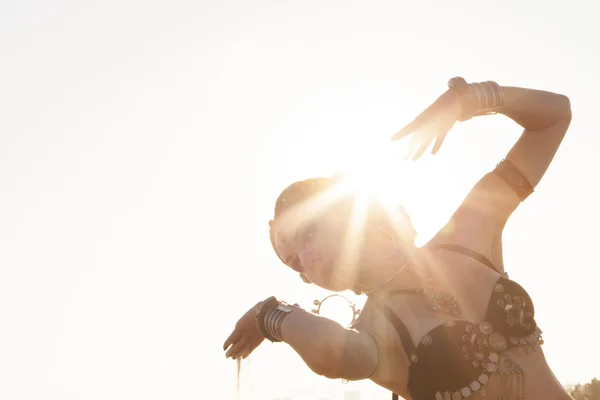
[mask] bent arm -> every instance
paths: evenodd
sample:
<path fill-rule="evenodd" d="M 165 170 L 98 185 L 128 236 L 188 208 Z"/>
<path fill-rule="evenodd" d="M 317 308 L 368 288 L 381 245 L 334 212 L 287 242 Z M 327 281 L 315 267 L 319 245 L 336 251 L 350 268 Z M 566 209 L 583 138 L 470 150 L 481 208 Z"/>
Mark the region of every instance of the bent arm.
<path fill-rule="evenodd" d="M 506 157 L 517 167 L 533 187 L 537 186 L 554 157 L 566 133 L 571 121 L 571 113 L 570 100 L 563 95 L 543 91 L 510 87 L 504 87 L 505 105 L 497 111 L 512 119 L 525 129 L 523 133 Z"/>
<path fill-rule="evenodd" d="M 566 96 L 544 91 L 511 87 L 503 87 L 505 105 L 493 110 L 512 119 L 524 128 L 522 135 L 504 158 L 514 167 L 514 182 L 528 186 L 532 189 L 536 187 L 544 175 L 553 159 L 568 129 L 571 119 L 570 101 Z M 489 256 L 494 264 L 502 269 L 501 242 L 502 231 L 509 217 L 525 197 L 519 196 L 512 185 L 495 170 L 487 174 L 475 185 L 453 217 L 453 222 L 469 241 L 476 240 L 477 243 L 463 243 Z M 471 235 L 473 229 L 477 229 L 479 235 Z"/>
<path fill-rule="evenodd" d="M 506 115 L 524 128 L 522 135 L 504 158 L 511 162 L 533 188 L 539 183 L 553 159 L 566 133 L 571 121 L 571 112 L 569 99 L 565 96 L 543 91 L 511 87 L 503 87 L 505 101 L 504 105 L 496 110 L 498 113 Z M 488 214 L 495 216 L 498 221 L 505 222 L 521 201 L 514 190 L 494 173 L 490 173 L 483 177 L 481 181 L 475 186 L 470 195 L 466 200 L 467 204 L 481 209 Z"/>
<path fill-rule="evenodd" d="M 331 320 L 296 309 L 282 321 L 281 330 L 284 342 L 288 343 L 301 357 L 310 369 L 319 375 L 334 379 L 344 378 L 350 380 L 367 379 L 377 367 L 378 359 L 377 348 L 372 338 L 367 334 L 349 330 Z"/>

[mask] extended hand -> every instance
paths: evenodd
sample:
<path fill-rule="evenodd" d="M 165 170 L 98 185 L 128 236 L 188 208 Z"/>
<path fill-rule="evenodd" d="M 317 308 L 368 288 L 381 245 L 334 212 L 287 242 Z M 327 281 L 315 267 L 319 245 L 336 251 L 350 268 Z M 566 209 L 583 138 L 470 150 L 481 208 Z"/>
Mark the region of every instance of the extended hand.
<path fill-rule="evenodd" d="M 226 352 L 226 357 L 231 357 L 232 359 L 245 358 L 251 353 L 263 342 L 264 338 L 259 330 L 258 323 L 256 320 L 256 310 L 261 303 L 258 303 L 245 313 L 236 324 L 235 328 L 225 342 L 223 348 Z"/>
<path fill-rule="evenodd" d="M 392 137 L 392 140 L 397 141 L 407 136 L 411 136 L 407 152 L 405 157 L 417 160 L 433 142 L 432 154 L 436 154 L 440 148 L 448 132 L 459 119 L 461 115 L 462 109 L 458 91 L 450 89 L 443 94 L 414 120 Z M 449 83 L 449 87 L 465 84 L 463 78 L 452 78 Z"/>

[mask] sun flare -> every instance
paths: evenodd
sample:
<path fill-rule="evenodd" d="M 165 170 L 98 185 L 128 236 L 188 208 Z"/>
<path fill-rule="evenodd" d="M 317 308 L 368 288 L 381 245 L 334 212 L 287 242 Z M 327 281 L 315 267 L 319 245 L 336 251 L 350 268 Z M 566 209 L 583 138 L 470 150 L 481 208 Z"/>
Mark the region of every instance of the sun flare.
<path fill-rule="evenodd" d="M 405 219 L 407 215 L 401 214 L 399 206 L 412 199 L 415 194 L 413 187 L 419 180 L 419 173 L 428 167 L 422 163 L 418 169 L 415 162 L 407 161 L 403 158 L 404 143 L 391 143 L 387 142 L 345 148 L 343 156 L 337 153 L 340 167 L 335 175 L 335 183 L 331 186 L 326 186 L 318 195 L 296 203 L 281 216 L 282 226 L 289 226 L 293 229 L 297 229 L 327 213 L 327 209 L 344 197 L 349 195 L 354 199 L 351 215 L 346 226 L 343 245 L 335 270 L 341 280 L 345 281 L 358 272 L 357 263 L 363 241 L 363 235 L 370 203 L 376 202 L 386 211 L 392 221 L 397 221 L 398 235 L 406 237 L 406 225 L 400 221 Z M 333 307 L 333 302 L 328 307 L 327 315 L 347 321 L 348 307 Z M 288 200 L 294 203 L 293 197 Z"/>
<path fill-rule="evenodd" d="M 387 212 L 391 220 L 400 221 L 403 217 L 399 212 L 398 206 L 401 201 L 398 190 L 401 186 L 399 182 L 406 164 L 401 156 L 401 149 L 387 142 L 385 146 L 370 146 L 348 152 L 349 157 L 336 175 L 336 181 L 335 185 L 297 208 L 300 218 L 313 218 L 342 196 L 350 195 L 354 198 L 352 214 L 348 222 L 345 233 L 343 248 L 339 257 L 336 271 L 341 279 L 349 277 L 358 272 L 357 263 L 362 242 L 366 219 L 370 203 L 377 202 Z M 399 236 L 404 236 L 404 224 L 400 223 L 397 226 Z"/>
<path fill-rule="evenodd" d="M 343 178 L 342 180 L 347 189 L 361 196 L 364 196 L 370 199 L 376 199 L 387 203 L 399 201 L 397 187 L 400 174 L 406 163 L 402 159 L 398 146 L 394 146 L 388 143 L 386 146 L 371 146 L 367 148 L 359 149 L 350 152 L 347 160 L 339 173 Z"/>

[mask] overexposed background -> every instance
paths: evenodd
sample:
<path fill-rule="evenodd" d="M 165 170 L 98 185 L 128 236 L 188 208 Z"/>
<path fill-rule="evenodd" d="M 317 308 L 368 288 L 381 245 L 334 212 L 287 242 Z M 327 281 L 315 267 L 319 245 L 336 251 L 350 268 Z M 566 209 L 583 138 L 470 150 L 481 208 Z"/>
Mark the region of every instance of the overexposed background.
<path fill-rule="evenodd" d="M 536 193 L 514 215 L 505 232 L 505 264 L 512 278 L 521 282 L 535 299 L 538 323 L 544 331 L 548 361 L 563 384 L 588 381 L 599 374 L 600 344 L 597 339 L 597 230 L 600 220 L 596 157 L 600 127 L 597 108 L 600 93 L 597 12 L 594 2 L 523 1 L 281 1 L 28 1 L 4 0 L 0 5 L 0 399 L 268 399 L 294 395 L 293 399 L 340 398 L 344 390 L 361 390 L 364 398 L 387 398 L 388 393 L 367 382 L 344 384 L 314 376 L 287 346 L 266 343 L 243 365 L 241 388 L 236 392 L 236 363 L 224 359 L 221 346 L 236 320 L 254 303 L 272 294 L 307 307 L 324 293 L 281 266 L 270 247 L 267 226 L 278 191 L 296 179 L 329 174 L 364 157 L 364 150 L 386 145 L 389 137 L 445 90 L 447 79 L 458 74 L 472 81 L 493 79 L 502 84 L 553 90 L 570 96 L 574 117 L 568 136 Z M 388 182 L 398 199 L 405 203 L 424 242 L 441 226 L 474 182 L 498 162 L 520 134 L 519 127 L 502 117 L 487 117 L 456 126 L 439 155 L 405 166 L 405 178 Z"/>

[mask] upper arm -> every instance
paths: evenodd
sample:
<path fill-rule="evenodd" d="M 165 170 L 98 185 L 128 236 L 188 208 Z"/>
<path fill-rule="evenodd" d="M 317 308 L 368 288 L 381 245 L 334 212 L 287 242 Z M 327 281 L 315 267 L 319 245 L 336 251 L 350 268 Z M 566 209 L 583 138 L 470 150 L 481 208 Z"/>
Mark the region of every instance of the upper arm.
<path fill-rule="evenodd" d="M 488 256 L 495 265 L 502 269 L 501 243 L 502 231 L 508 219 L 518 206 L 537 185 L 545 174 L 559 147 L 570 124 L 570 113 L 565 118 L 546 128 L 535 130 L 525 130 L 519 139 L 506 156 L 507 163 L 482 177 L 472 189 L 454 215 L 452 220 L 457 242 L 483 254 Z"/>
<path fill-rule="evenodd" d="M 361 315 L 361 319 L 356 327 L 361 332 L 370 336 L 377 349 L 378 357 L 378 362 L 368 378 L 380 386 L 385 387 L 398 393 L 407 393 L 409 361 L 401 341 L 395 329 L 383 314 L 376 308 L 370 308 L 366 307 Z"/>
<path fill-rule="evenodd" d="M 349 330 L 345 330 L 338 338 L 331 338 L 330 347 L 327 356 L 322 358 L 323 365 L 312 368 L 315 373 L 331 379 L 335 379 L 360 380 L 369 378 L 378 365 L 379 356 L 378 352 L 378 348 L 374 340 L 368 333 Z"/>
<path fill-rule="evenodd" d="M 326 318 L 301 310 L 296 310 L 288 314 L 282 321 L 281 330 L 284 341 L 294 349 L 310 369 L 317 374 L 333 379 L 342 378 L 355 380 L 367 378 L 377 364 L 377 349 L 369 335 L 346 329 L 336 322 Z"/>

